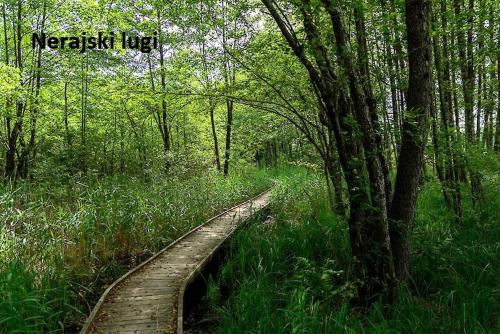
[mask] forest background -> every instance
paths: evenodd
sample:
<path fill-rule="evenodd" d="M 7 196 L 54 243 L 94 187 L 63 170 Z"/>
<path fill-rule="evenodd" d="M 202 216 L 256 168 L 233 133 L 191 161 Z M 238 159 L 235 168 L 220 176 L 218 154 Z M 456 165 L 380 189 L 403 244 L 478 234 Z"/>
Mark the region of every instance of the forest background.
<path fill-rule="evenodd" d="M 105 285 L 124 271 L 221 209 L 274 185 L 276 199 L 291 207 L 275 206 L 286 213 L 309 197 L 309 209 L 281 218 L 286 222 L 323 217 L 345 238 L 343 252 L 350 261 L 342 266 L 342 283 L 332 294 L 344 296 L 333 308 L 314 296 L 303 306 L 320 304 L 331 312 L 351 304 L 350 317 L 365 316 L 374 304 L 395 305 L 405 297 L 405 288 L 429 303 L 428 309 L 460 317 L 460 302 L 473 303 L 470 321 L 457 326 L 484 332 L 498 328 L 499 293 L 493 278 L 498 270 L 498 188 L 500 137 L 500 5 L 495 0 L 352 0 L 348 1 L 314 0 L 290 1 L 268 0 L 112 1 L 2 0 L 0 35 L 0 173 L 3 179 L 0 191 L 1 222 L 0 239 L 0 332 L 75 331 Z M 58 36 L 92 35 L 99 31 L 126 31 L 130 36 L 158 34 L 159 48 L 147 54 L 136 50 L 44 50 L 30 45 L 33 31 Z M 457 275 L 421 273 L 435 266 L 430 259 L 426 268 L 416 254 L 449 259 L 442 265 Z M 442 287 L 452 301 L 436 296 L 436 284 L 446 277 L 463 285 Z M 472 287 L 461 271 L 474 273 L 471 278 L 484 293 L 471 297 L 465 293 Z M 482 265 L 456 264 L 447 257 L 461 255 Z M 312 317 L 321 321 L 331 319 L 320 312 Z M 464 292 L 459 302 L 452 297 L 455 290 Z M 453 253 L 440 254 L 451 242 Z M 295 193 L 283 199 L 283 187 Z M 326 205 L 314 206 L 313 197 Z M 298 240 L 309 232 L 300 230 Z M 422 245 L 426 237 L 435 242 Z M 301 189 L 293 179 L 305 183 Z M 429 206 L 429 197 L 438 204 Z"/>

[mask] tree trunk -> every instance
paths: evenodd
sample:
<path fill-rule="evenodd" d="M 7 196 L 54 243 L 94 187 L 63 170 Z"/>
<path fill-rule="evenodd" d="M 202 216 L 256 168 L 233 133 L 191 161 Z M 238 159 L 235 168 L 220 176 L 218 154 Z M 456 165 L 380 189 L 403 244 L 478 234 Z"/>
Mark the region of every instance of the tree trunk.
<path fill-rule="evenodd" d="M 477 138 L 475 137 L 473 112 L 474 106 L 474 92 L 475 82 L 473 56 L 473 36 L 474 0 L 469 0 L 469 4 L 467 16 L 467 39 L 459 28 L 457 32 L 458 47 L 461 69 L 461 73 L 465 110 L 465 130 L 467 142 L 469 144 L 475 143 Z M 468 169 L 470 177 L 473 204 L 476 205 L 481 198 L 481 186 L 480 177 L 478 173 L 469 167 Z M 454 7 L 457 20 L 459 20 L 458 25 L 460 28 L 462 25 L 460 21 L 462 10 L 460 0 L 454 0 Z"/>
<path fill-rule="evenodd" d="M 221 169 L 220 157 L 219 150 L 218 140 L 215 122 L 215 114 L 214 116 L 216 106 L 215 106 L 214 102 L 210 99 L 209 103 L 209 107 L 212 135 L 213 139 L 214 151 L 214 157 L 217 170 L 218 171 L 222 170 Z"/>
<path fill-rule="evenodd" d="M 68 148 L 72 146 L 72 141 L 70 132 L 69 127 L 69 121 L 68 100 L 68 82 L 69 81 L 65 80 L 64 85 L 64 116 L 63 114 L 64 119 L 64 123 L 65 135 L 66 143 Z"/>
<path fill-rule="evenodd" d="M 223 17 L 222 30 L 223 54 L 224 67 L 223 65 L 224 77 L 224 81 L 226 85 L 229 89 L 234 85 L 235 81 L 235 70 L 228 56 L 227 51 L 228 43 L 227 45 L 228 38 L 227 33 L 226 10 L 226 5 L 223 0 L 221 4 L 222 6 Z M 234 105 L 234 101 L 228 98 L 226 100 L 227 116 L 226 127 L 225 146 L 225 150 L 223 170 L 224 177 L 228 177 L 229 170 L 231 151 L 231 137 Z"/>
<path fill-rule="evenodd" d="M 493 115 L 495 103 L 495 85 L 497 84 L 496 73 L 490 70 L 490 73 L 488 83 L 488 91 L 486 99 L 484 122 L 483 139 L 482 146 L 487 149 L 493 148 Z M 488 25 L 488 33 L 489 39 L 487 43 L 488 53 L 488 57 L 491 65 L 494 65 L 496 61 L 496 51 L 495 34 L 494 34 L 496 25 L 494 24 L 495 20 L 495 14 L 493 4 L 490 4 L 489 8 Z"/>
<path fill-rule="evenodd" d="M 450 63 L 448 57 L 448 39 L 445 32 L 442 37 L 442 55 L 437 34 L 433 34 L 434 56 L 438 82 L 441 120 L 445 151 L 445 167 L 442 171 L 441 181 L 443 185 L 443 190 L 446 201 L 454 209 L 457 223 L 461 222 L 461 197 L 458 176 L 458 156 L 452 146 L 453 139 L 456 135 L 453 130 L 454 126 L 452 106 L 452 96 L 450 78 Z M 442 31 L 446 31 L 447 27 L 446 8 L 446 2 L 443 0 L 440 2 Z M 436 150 L 439 156 L 441 156 L 441 147 L 437 146 Z M 437 25 L 437 14 L 434 19 L 434 24 Z M 433 116 L 436 120 L 438 116 Z"/>
<path fill-rule="evenodd" d="M 39 110 L 39 102 L 41 87 L 42 51 L 40 47 L 36 52 L 35 71 L 35 86 L 31 93 L 32 95 L 30 103 L 30 131 L 28 144 L 23 146 L 19 160 L 18 167 L 18 176 L 24 179 L 28 177 L 29 173 L 29 168 L 32 168 L 36 157 L 36 129 Z M 46 13 L 46 4 L 44 1 L 40 30 L 45 31 Z"/>
<path fill-rule="evenodd" d="M 379 158 L 377 141 L 359 77 L 350 63 L 349 56 L 339 49 L 347 45 L 344 32 L 337 9 L 327 0 L 321 1 L 330 14 L 338 47 L 339 61 L 348 75 L 348 83 L 347 87 L 338 80 L 335 67 L 330 61 L 326 47 L 322 43 L 322 39 L 311 15 L 309 2 L 305 1 L 299 8 L 302 14 L 308 45 L 313 56 L 312 61 L 307 57 L 303 47 L 282 17 L 282 13 L 273 0 L 262 0 L 274 19 L 292 50 L 307 70 L 321 107 L 320 119 L 332 130 L 335 136 L 335 142 L 348 188 L 350 207 L 349 230 L 352 252 L 355 259 L 356 270 L 360 279 L 363 283 L 359 291 L 360 303 L 366 306 L 381 298 L 388 301 L 394 297 L 394 271 L 386 215 L 386 199 L 383 172 Z M 356 133 L 362 133 L 362 140 L 360 140 Z"/>
<path fill-rule="evenodd" d="M 366 37 L 366 31 L 364 13 L 363 0 L 359 0 L 358 5 L 354 7 L 354 11 L 356 30 L 356 36 L 358 47 L 358 59 L 360 71 L 361 83 L 365 96 L 365 103 L 368 109 L 370 118 L 375 136 L 375 140 L 377 148 L 377 155 L 382 169 L 383 179 L 383 183 L 385 187 L 385 207 L 391 200 L 391 195 L 392 189 L 389 177 L 389 168 L 384 153 L 384 142 L 377 111 L 376 100 L 373 95 L 369 66 L 368 51 L 368 47 Z"/>
<path fill-rule="evenodd" d="M 160 121 L 161 125 L 162 132 L 163 146 L 164 162 L 165 170 L 168 171 L 170 167 L 169 153 L 171 148 L 170 134 L 169 123 L 168 125 L 167 106 L 165 97 L 166 91 L 166 76 L 164 64 L 164 55 L 162 33 L 162 25 L 160 9 L 158 6 L 157 11 L 157 15 L 159 34 L 159 44 L 160 66 L 160 73 L 161 85 L 162 89 L 161 94 L 162 98 L 161 103 L 162 112 Z"/>
<path fill-rule="evenodd" d="M 489 149 L 493 149 L 494 131 L 494 121 L 495 91 L 495 87 L 498 83 L 497 79 L 496 72 L 490 70 L 488 102 L 486 107 L 485 114 L 484 134 L 483 139 L 485 148 Z M 498 23 L 495 25 L 495 11 L 492 2 L 489 7 L 488 27 L 489 39 L 488 44 L 490 65 L 494 65 L 496 63 L 497 55 L 497 45 L 495 41 L 495 28 L 499 29 Z"/>
<path fill-rule="evenodd" d="M 225 177 L 227 177 L 229 172 L 230 157 L 231 143 L 231 136 L 233 116 L 233 101 L 228 99 L 226 102 L 227 110 L 226 136 L 225 139 L 225 150 L 224 163 L 223 172 Z"/>
<path fill-rule="evenodd" d="M 407 104 L 408 108 L 403 125 L 402 139 L 400 157 L 398 164 L 394 195 L 390 210 L 389 217 L 391 221 L 391 244 L 394 257 L 395 271 L 398 278 L 403 282 L 407 282 L 410 274 L 410 235 L 415 213 L 420 175 L 422 169 L 424 153 L 427 137 L 427 119 L 430 112 L 432 101 L 431 60 L 431 49 L 429 28 L 431 4 L 431 0 L 406 0 L 406 23 L 408 38 L 409 79 L 408 99 Z"/>
<path fill-rule="evenodd" d="M 12 119 L 8 112 L 6 117 L 7 139 L 7 144 L 5 168 L 5 176 L 6 180 L 11 180 L 15 177 L 16 163 L 17 142 L 22 135 L 23 123 L 23 117 L 26 104 L 21 101 L 17 101 L 15 104 L 16 113 L 15 114 L 14 126 L 12 128 L 11 125 Z M 14 56 L 15 65 L 22 74 L 23 67 L 22 48 L 22 5 L 20 0 L 17 1 L 17 15 L 14 33 L 14 42 L 15 58 Z M 8 43 L 6 38 L 6 55 L 8 52 Z M 5 21 L 5 5 L 3 13 Z M 20 85 L 23 85 L 22 78 Z M 6 59 L 8 61 L 7 56 Z"/>
<path fill-rule="evenodd" d="M 495 137 L 494 148 L 495 151 L 500 151 L 500 84 L 497 80 L 497 100 L 498 98 L 497 104 L 496 127 Z M 496 51 L 497 57 L 497 79 L 500 80 L 500 28 L 497 23 L 497 47 Z"/>
<path fill-rule="evenodd" d="M 324 159 L 325 167 L 326 171 L 327 183 L 332 185 L 334 192 L 334 202 L 332 208 L 336 213 L 345 218 L 346 212 L 346 202 L 345 204 L 342 188 L 342 173 L 340 164 L 338 159 L 338 155 L 335 149 L 335 140 L 334 135 L 331 130 L 328 130 L 328 142 L 326 143 Z"/>

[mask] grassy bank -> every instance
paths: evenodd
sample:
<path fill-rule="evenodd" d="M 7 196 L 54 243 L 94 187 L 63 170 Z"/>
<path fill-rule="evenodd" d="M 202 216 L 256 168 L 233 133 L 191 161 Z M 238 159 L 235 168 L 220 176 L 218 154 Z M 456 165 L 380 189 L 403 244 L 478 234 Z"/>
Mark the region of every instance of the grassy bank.
<path fill-rule="evenodd" d="M 485 184 L 485 203 L 476 211 L 466 206 L 463 226 L 456 226 L 442 199 L 439 186 L 431 180 L 426 183 L 419 198 L 416 222 L 413 235 L 414 241 L 412 270 L 414 285 L 411 291 L 402 291 L 399 301 L 385 314 L 377 304 L 367 316 L 350 308 L 348 302 L 356 292 L 350 270 L 350 256 L 346 224 L 340 221 L 329 209 L 321 177 L 310 174 L 301 174 L 290 178 L 282 177 L 273 194 L 273 210 L 276 214 L 276 222 L 271 225 L 255 224 L 240 232 L 233 240 L 228 261 L 223 267 L 215 281 L 211 281 L 207 298 L 208 315 L 215 323 L 209 332 L 222 333 L 500 333 L 500 228 L 498 213 L 500 207 L 498 190 L 494 184 Z"/>
<path fill-rule="evenodd" d="M 160 175 L 147 181 L 132 177 L 82 178 L 0 186 L 0 333 L 40 333 L 59 332 L 64 328 L 66 332 L 74 332 L 104 288 L 127 269 L 134 266 L 187 231 L 225 208 L 233 205 L 267 188 L 270 184 L 270 176 L 275 172 L 246 168 L 234 172 L 227 180 L 218 174 L 209 172 L 189 179 L 170 178 Z"/>

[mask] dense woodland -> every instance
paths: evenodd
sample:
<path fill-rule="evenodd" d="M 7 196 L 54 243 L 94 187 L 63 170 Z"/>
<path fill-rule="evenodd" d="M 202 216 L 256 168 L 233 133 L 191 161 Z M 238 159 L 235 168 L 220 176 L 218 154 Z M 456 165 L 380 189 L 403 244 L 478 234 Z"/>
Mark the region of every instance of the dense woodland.
<path fill-rule="evenodd" d="M 230 259 L 208 289 L 209 315 L 216 319 L 209 331 L 229 333 L 441 332 L 492 333 L 500 330 L 499 158 L 500 142 L 500 3 L 495 0 L 191 0 L 187 1 L 123 0 L 2 0 L 0 4 L 0 175 L 0 333 L 76 332 L 104 288 L 122 273 L 220 210 L 271 187 L 276 227 L 253 226 L 236 238 Z M 158 37 L 159 47 L 147 53 L 137 49 L 96 50 L 44 49 L 32 45 L 32 34 L 44 32 L 51 36 L 95 36 L 99 32 Z M 273 309 L 275 321 L 255 309 L 255 302 Z M 216 295 L 218 290 L 230 290 L 228 299 Z M 273 290 L 271 282 L 282 282 Z"/>

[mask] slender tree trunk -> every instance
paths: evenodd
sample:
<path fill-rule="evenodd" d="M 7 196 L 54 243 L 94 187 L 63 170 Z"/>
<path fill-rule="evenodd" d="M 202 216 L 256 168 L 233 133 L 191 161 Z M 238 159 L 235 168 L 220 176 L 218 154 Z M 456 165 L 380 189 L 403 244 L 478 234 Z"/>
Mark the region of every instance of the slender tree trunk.
<path fill-rule="evenodd" d="M 344 198 L 342 188 L 342 175 L 341 166 L 339 161 L 338 154 L 335 149 L 335 139 L 334 135 L 331 130 L 328 130 L 328 136 L 326 145 L 325 150 L 325 158 L 324 160 L 327 174 L 327 182 L 332 184 L 333 188 L 335 197 L 334 198 L 334 203 L 333 208 L 335 212 L 341 216 L 346 216 L 346 210 Z M 328 177 L 330 181 L 328 182 Z"/>
<path fill-rule="evenodd" d="M 211 96 L 208 100 L 211 127 L 214 149 L 214 159 L 217 171 L 221 171 L 221 166 L 219 148 L 218 140 L 215 121 L 215 112 L 217 104 Z M 205 41 L 203 41 L 201 45 L 204 77 L 206 84 L 206 90 L 210 89 L 211 81 L 209 75 L 209 70 L 207 61 L 206 48 Z M 200 14 L 203 21 L 204 14 Z M 225 37 L 224 42 L 225 44 Z"/>
<path fill-rule="evenodd" d="M 228 99 L 226 102 L 227 112 L 226 134 L 225 141 L 225 150 L 224 163 L 223 172 L 225 177 L 227 177 L 229 173 L 229 168 L 231 152 L 231 134 L 232 130 L 233 112 L 233 101 Z"/>
<path fill-rule="evenodd" d="M 500 151 L 500 83 L 497 82 L 497 93 L 498 99 L 497 106 L 496 125 L 495 140 L 494 147 L 495 151 Z M 498 51 L 499 48 L 500 50 L 500 33 L 499 35 L 499 39 L 497 48 L 497 78 L 500 78 L 500 51 Z"/>
<path fill-rule="evenodd" d="M 493 118 L 495 102 L 495 85 L 498 85 L 496 73 L 494 70 L 490 71 L 489 82 L 489 87 L 488 102 L 486 106 L 485 115 L 484 133 L 483 140 L 485 149 L 493 149 L 494 129 L 494 116 Z M 496 64 L 497 49 L 495 39 L 495 28 L 499 29 L 498 24 L 495 24 L 495 12 L 492 2 L 489 7 L 488 28 L 489 37 L 488 46 L 489 52 L 488 54 L 491 66 Z"/>
<path fill-rule="evenodd" d="M 467 37 L 465 38 L 464 34 L 459 28 L 457 32 L 459 55 L 461 66 L 461 73 L 465 110 L 465 130 L 467 142 L 469 144 L 475 143 L 478 138 L 475 134 L 474 127 L 474 119 L 473 115 L 474 103 L 474 90 L 475 84 L 474 65 L 473 58 L 474 54 L 473 49 L 473 33 L 474 11 L 474 0 L 469 0 L 467 19 Z M 473 204 L 476 205 L 481 198 L 481 184 L 479 174 L 469 166 L 468 170 L 470 175 L 472 196 Z M 454 7 L 459 26 L 461 26 L 460 21 L 462 10 L 460 0 L 454 0 Z"/>
<path fill-rule="evenodd" d="M 375 136 L 375 142 L 377 147 L 377 155 L 382 169 L 383 179 L 383 183 L 385 187 L 385 207 L 391 200 L 392 187 L 389 177 L 389 169 L 386 158 L 384 155 L 384 143 L 377 110 L 376 100 L 373 95 L 369 66 L 368 51 L 368 47 L 366 37 L 366 31 L 364 13 L 364 0 L 358 0 L 357 6 L 355 6 L 354 11 L 356 31 L 356 36 L 358 47 L 358 57 L 360 72 L 360 79 L 363 89 L 365 97 L 365 103 L 368 108 L 370 118 Z"/>
<path fill-rule="evenodd" d="M 17 174 L 21 178 L 27 178 L 29 174 L 29 168 L 32 168 L 36 157 L 36 129 L 39 110 L 39 100 L 41 88 L 41 76 L 42 56 L 42 52 L 40 48 L 36 52 L 36 57 L 34 75 L 35 73 L 35 86 L 31 93 L 30 108 L 30 127 L 29 140 L 27 145 L 24 145 L 19 158 Z M 46 11 L 46 4 L 44 1 L 43 6 L 43 11 L 41 19 L 41 25 L 40 30 L 45 31 Z"/>
<path fill-rule="evenodd" d="M 228 55 L 226 49 L 228 47 L 228 43 L 226 15 L 226 5 L 224 1 L 222 1 L 223 22 L 222 29 L 223 54 L 224 68 L 224 80 L 227 87 L 233 87 L 235 80 L 235 70 L 232 65 L 231 61 L 229 60 Z M 223 172 L 224 176 L 227 177 L 229 173 L 229 169 L 231 153 L 231 136 L 233 119 L 234 101 L 228 98 L 226 100 L 227 117 L 226 124 L 225 149 Z"/>
<path fill-rule="evenodd" d="M 213 139 L 214 151 L 214 157 L 217 170 L 218 171 L 222 170 L 221 169 L 220 157 L 219 150 L 218 140 L 215 122 L 215 114 L 214 116 L 216 106 L 212 100 L 210 100 L 209 103 L 209 107 L 212 135 Z"/>
<path fill-rule="evenodd" d="M 474 138 L 474 129 L 473 112 L 474 100 L 473 96 L 474 88 L 474 70 L 473 61 L 472 28 L 472 13 L 469 14 L 467 22 L 463 22 L 459 19 L 462 17 L 462 10 L 460 0 L 453 0 L 458 27 L 467 24 L 467 38 L 465 37 L 463 32 L 461 29 L 457 29 L 457 36 L 461 73 L 465 110 L 465 132 L 468 141 L 472 142 Z M 469 10 L 473 10 L 474 0 L 470 0 Z"/>
<path fill-rule="evenodd" d="M 393 130 L 395 138 L 397 148 L 395 149 L 396 155 L 399 150 L 400 138 L 400 130 L 399 109 L 399 105 L 397 93 L 396 80 L 396 71 L 394 67 L 394 59 L 391 48 L 390 43 L 390 30 L 388 27 L 387 29 L 383 29 L 385 52 L 388 71 L 389 81 L 390 85 L 393 122 Z M 381 0 L 381 8 L 384 14 L 389 12 L 386 8 L 385 0 Z M 388 21 L 387 17 L 385 21 Z"/>
<path fill-rule="evenodd" d="M 483 95 L 486 90 L 485 80 L 484 75 L 484 63 L 481 62 L 478 71 L 478 82 L 477 101 L 476 124 L 476 134 L 477 142 L 480 143 L 481 141 L 481 114 L 484 108 L 483 104 L 487 102 L 483 100 Z M 485 46 L 480 44 L 479 48 L 483 48 Z M 483 116 L 485 119 L 486 115 L 483 111 Z M 484 132 L 483 135 L 484 138 Z"/>
<path fill-rule="evenodd" d="M 497 21 L 496 30 L 497 28 L 497 48 L 496 46 L 497 67 L 497 103 L 496 125 L 494 145 L 494 150 L 498 152 L 499 150 L 500 152 L 500 84 L 498 80 L 500 80 L 500 26 Z"/>
<path fill-rule="evenodd" d="M 168 171 L 170 167 L 169 153 L 171 149 L 171 145 L 170 130 L 168 122 L 167 105 L 165 96 L 166 92 L 166 77 L 164 59 L 164 54 L 162 32 L 162 23 L 160 9 L 158 6 L 157 11 L 157 21 L 159 32 L 159 44 L 160 66 L 160 72 L 161 86 L 162 90 L 161 95 L 162 96 L 161 105 L 162 111 L 160 124 L 162 129 L 163 149 L 164 156 L 165 162 L 164 166 L 166 171 Z"/>
<path fill-rule="evenodd" d="M 407 282 L 410 276 L 410 233 L 414 218 L 420 175 L 422 169 L 424 153 L 427 137 L 427 120 L 432 104 L 431 57 L 430 28 L 429 30 L 431 4 L 430 0 L 406 0 L 406 23 L 408 38 L 409 73 L 408 108 L 403 126 L 401 150 L 398 164 L 394 195 L 390 210 L 389 217 L 392 222 L 391 227 L 391 242 L 394 259 L 396 275 L 402 282 Z"/>
<path fill-rule="evenodd" d="M 455 135 L 452 130 L 454 126 L 452 106 L 452 99 L 450 77 L 450 68 L 448 56 L 448 41 L 446 33 L 442 37 L 442 55 L 437 35 L 433 34 L 434 56 L 438 82 L 442 133 L 444 138 L 445 156 L 445 164 L 446 168 L 442 169 L 440 179 L 442 183 L 444 195 L 447 203 L 454 208 L 457 223 L 461 222 L 461 200 L 460 189 L 457 178 L 458 174 L 457 164 L 458 158 L 451 144 Z M 440 2 L 442 31 L 446 31 L 447 27 L 446 8 L 446 2 L 443 0 Z M 441 160 L 441 147 L 437 146 L 436 151 L 438 160 Z M 434 24 L 437 25 L 437 14 L 434 19 Z M 435 115 L 432 116 L 437 119 Z"/>
<path fill-rule="evenodd" d="M 8 113 L 6 118 L 7 136 L 7 147 L 6 154 L 5 177 L 8 180 L 15 178 L 17 143 L 22 136 L 23 122 L 23 116 L 25 108 L 25 104 L 24 101 L 17 101 L 15 104 L 16 114 L 15 112 L 14 126 L 11 125 L 11 118 Z M 22 48 L 22 5 L 21 0 L 17 0 L 17 15 L 14 32 L 14 52 L 15 50 L 14 64 L 22 74 L 23 67 Z M 6 44 L 6 52 L 8 52 L 8 44 Z M 4 20 L 5 18 L 5 5 L 4 7 Z M 20 85 L 23 85 L 22 78 Z"/>
<path fill-rule="evenodd" d="M 80 132 L 81 142 L 83 146 L 85 146 L 86 140 L 86 115 L 85 104 L 86 86 L 87 74 L 85 70 L 85 58 L 82 58 L 82 69 L 81 90 L 81 107 L 80 128 Z"/>
<path fill-rule="evenodd" d="M 72 146 L 72 141 L 70 132 L 69 127 L 69 121 L 68 100 L 68 82 L 66 79 L 64 82 L 64 116 L 63 114 L 64 120 L 64 124 L 66 143 L 68 148 Z"/>
<path fill-rule="evenodd" d="M 488 91 L 486 99 L 484 119 L 484 125 L 482 146 L 487 149 L 491 149 L 493 146 L 493 123 L 494 119 L 493 115 L 495 103 L 495 85 L 497 84 L 496 73 L 490 70 L 490 74 L 488 79 L 487 88 Z M 487 42 L 488 54 L 488 58 L 490 62 L 490 65 L 495 65 L 496 57 L 495 27 L 498 26 L 495 22 L 495 14 L 492 2 L 489 7 L 488 24 L 488 33 L 489 39 Z"/>
<path fill-rule="evenodd" d="M 12 105 L 12 101 L 7 97 L 5 106 L 6 112 L 5 120 L 6 128 L 7 145 L 5 155 L 5 162 L 4 175 L 6 180 L 12 179 L 15 167 L 15 148 L 17 141 L 17 135 L 13 136 L 14 132 L 12 131 L 10 109 Z M 4 39 L 5 60 L 5 64 L 9 66 L 9 50 L 8 37 L 7 24 L 6 3 L 3 3 L 2 8 Z M 17 132 L 17 123 L 14 127 L 16 134 Z"/>
<path fill-rule="evenodd" d="M 125 131 L 122 120 L 121 122 L 120 120 L 119 130 L 120 136 L 120 173 L 124 173 L 125 171 L 126 166 L 125 157 Z"/>
<path fill-rule="evenodd" d="M 434 165 L 436 174 L 440 183 L 442 187 L 443 192 L 443 196 L 448 207 L 452 207 L 452 202 L 447 185 L 444 172 L 442 149 L 438 133 L 438 121 L 436 109 L 436 102 L 434 85 L 432 85 L 433 98 L 432 100 L 433 102 L 431 107 L 432 125 L 432 142 L 434 150 Z M 434 47 L 435 63 L 439 64 L 438 57 L 438 50 L 436 50 L 436 43 L 435 41 L 437 38 L 434 34 L 433 41 Z M 439 84 L 440 107 L 443 109 L 443 96 L 441 88 L 441 84 Z M 438 82 L 442 81 L 438 77 Z M 439 69 L 436 70 L 439 72 Z"/>

